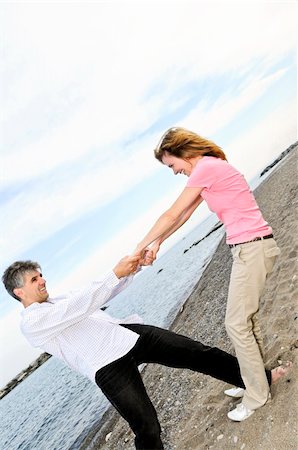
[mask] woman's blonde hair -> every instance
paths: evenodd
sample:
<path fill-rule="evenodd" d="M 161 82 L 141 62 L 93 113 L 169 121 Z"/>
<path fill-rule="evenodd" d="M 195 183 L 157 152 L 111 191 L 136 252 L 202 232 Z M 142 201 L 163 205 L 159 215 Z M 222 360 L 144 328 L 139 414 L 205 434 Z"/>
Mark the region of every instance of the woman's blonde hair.
<path fill-rule="evenodd" d="M 155 156 L 161 163 L 163 156 L 166 152 L 171 155 L 185 160 L 198 156 L 211 156 L 226 160 L 227 159 L 222 149 L 213 142 L 200 136 L 197 134 L 186 129 L 178 127 L 174 127 L 167 130 L 162 137 L 157 147 L 154 151 Z"/>

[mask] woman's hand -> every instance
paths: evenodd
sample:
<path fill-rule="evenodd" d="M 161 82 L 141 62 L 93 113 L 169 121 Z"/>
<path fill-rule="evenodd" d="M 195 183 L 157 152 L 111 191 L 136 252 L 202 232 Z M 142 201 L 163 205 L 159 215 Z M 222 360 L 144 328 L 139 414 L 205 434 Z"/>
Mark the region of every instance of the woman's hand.
<path fill-rule="evenodd" d="M 152 251 L 148 248 L 142 252 L 142 256 L 140 260 L 140 264 L 143 266 L 145 266 L 152 265 L 152 264 L 154 260 Z"/>
<path fill-rule="evenodd" d="M 144 266 L 152 265 L 153 263 L 156 259 L 157 252 L 159 251 L 160 247 L 160 242 L 159 244 L 156 240 L 151 246 L 146 248 L 141 251 L 141 256 L 140 263 L 143 267 Z M 140 252 L 140 250 L 137 251 Z"/>
<path fill-rule="evenodd" d="M 153 261 L 152 262 L 156 260 L 156 256 L 160 248 L 161 243 L 157 241 L 156 241 L 152 243 L 150 247 L 150 251 L 152 252 L 152 257 Z"/>

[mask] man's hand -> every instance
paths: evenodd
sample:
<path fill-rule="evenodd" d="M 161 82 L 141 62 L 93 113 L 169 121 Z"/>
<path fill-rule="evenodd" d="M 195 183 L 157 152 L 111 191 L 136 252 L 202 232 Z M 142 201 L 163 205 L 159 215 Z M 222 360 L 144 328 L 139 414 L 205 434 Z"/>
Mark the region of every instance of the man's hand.
<path fill-rule="evenodd" d="M 126 256 L 119 261 L 117 265 L 113 268 L 113 270 L 118 279 L 130 275 L 136 272 L 138 268 L 140 260 L 141 255 L 139 253 L 138 255 L 128 256 Z"/>

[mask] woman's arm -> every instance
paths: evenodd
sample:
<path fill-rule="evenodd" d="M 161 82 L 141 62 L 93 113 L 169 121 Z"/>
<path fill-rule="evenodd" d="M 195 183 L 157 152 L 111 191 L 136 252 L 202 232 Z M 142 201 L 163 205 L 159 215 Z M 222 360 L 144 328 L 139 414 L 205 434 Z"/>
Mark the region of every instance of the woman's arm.
<path fill-rule="evenodd" d="M 165 233 L 159 238 L 156 240 L 159 241 L 159 246 L 163 242 L 176 231 L 189 219 L 195 210 L 203 200 L 203 199 L 199 194 L 199 196 L 187 210 L 181 215 L 173 226 Z"/>
<path fill-rule="evenodd" d="M 194 211 L 204 199 L 200 195 L 193 203 L 180 217 L 172 227 L 165 233 L 154 241 L 150 246 L 147 253 L 144 256 L 142 265 L 151 265 L 156 258 L 156 256 L 160 248 L 160 246 L 163 242 L 183 225 L 191 216 Z"/>
<path fill-rule="evenodd" d="M 174 203 L 166 212 L 162 214 L 147 234 L 137 246 L 134 254 L 142 251 L 153 242 L 157 240 L 161 243 L 172 234 L 186 222 L 197 207 L 202 201 L 200 194 L 203 188 L 198 188 L 186 187 Z"/>

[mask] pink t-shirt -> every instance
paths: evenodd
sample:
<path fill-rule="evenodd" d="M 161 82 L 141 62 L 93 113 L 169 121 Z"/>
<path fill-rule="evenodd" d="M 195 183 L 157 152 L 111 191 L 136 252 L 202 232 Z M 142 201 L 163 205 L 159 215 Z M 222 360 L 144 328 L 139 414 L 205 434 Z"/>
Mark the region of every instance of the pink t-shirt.
<path fill-rule="evenodd" d="M 227 236 L 226 241 L 229 244 L 234 244 L 251 240 L 257 237 L 261 237 L 272 233 L 272 229 L 264 219 L 252 192 L 243 176 L 232 166 L 228 162 L 216 157 L 205 156 L 198 162 L 190 176 L 187 183 L 187 187 L 203 187 L 201 195 L 206 202 L 210 210 L 216 213 L 218 217 L 225 227 Z"/>

